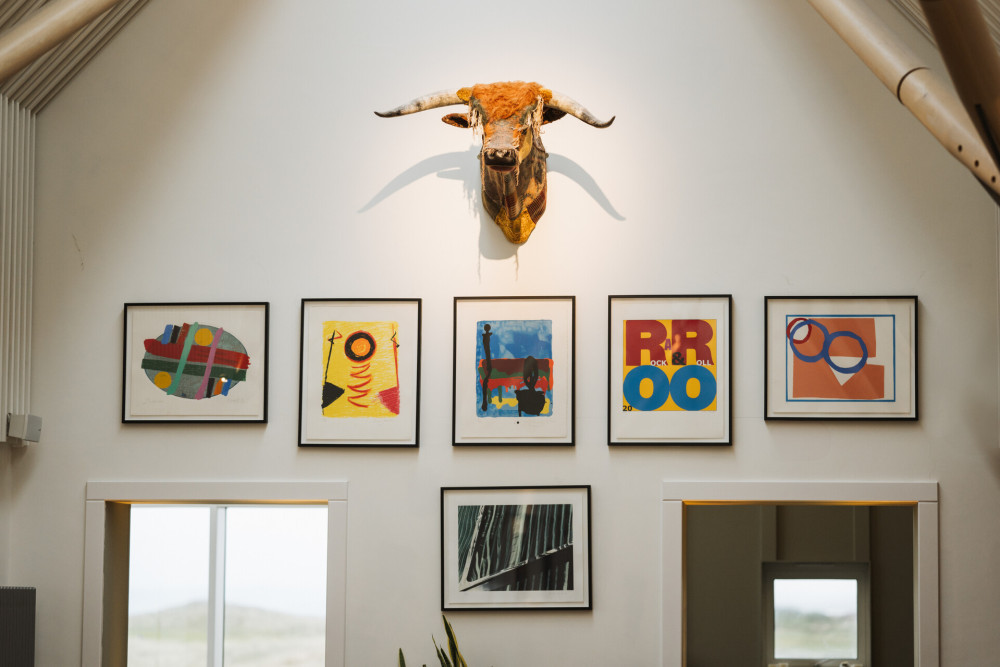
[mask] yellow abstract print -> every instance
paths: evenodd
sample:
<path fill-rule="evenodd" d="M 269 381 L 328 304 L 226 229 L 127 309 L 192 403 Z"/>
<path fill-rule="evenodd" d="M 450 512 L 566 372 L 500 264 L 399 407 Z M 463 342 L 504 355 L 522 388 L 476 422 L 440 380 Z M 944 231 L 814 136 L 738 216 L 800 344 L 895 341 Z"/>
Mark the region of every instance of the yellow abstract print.
<path fill-rule="evenodd" d="M 391 418 L 399 415 L 400 405 L 398 366 L 398 322 L 325 321 L 323 325 L 323 378 L 322 413 L 324 417 L 335 418 L 367 417 L 372 418 Z"/>

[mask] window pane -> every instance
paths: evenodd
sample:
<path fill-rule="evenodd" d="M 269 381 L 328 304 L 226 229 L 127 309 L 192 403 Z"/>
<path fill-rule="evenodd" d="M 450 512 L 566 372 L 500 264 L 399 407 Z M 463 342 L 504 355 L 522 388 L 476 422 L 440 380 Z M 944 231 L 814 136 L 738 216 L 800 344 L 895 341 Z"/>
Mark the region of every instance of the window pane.
<path fill-rule="evenodd" d="M 129 576 L 128 664 L 132 667 L 171 665 L 179 667 L 205 666 L 207 651 L 207 605 L 209 558 L 209 509 L 204 507 L 162 507 L 133 505 L 131 509 Z"/>
<path fill-rule="evenodd" d="M 856 658 L 858 651 L 857 581 L 853 579 L 774 579 L 774 658 L 809 658 L 813 659 L 836 658 Z"/>
<path fill-rule="evenodd" d="M 231 507 L 227 510 L 226 591 L 224 659 L 226 667 L 261 667 L 275 665 L 291 667 L 323 667 L 325 640 L 327 511 L 325 507 Z"/>

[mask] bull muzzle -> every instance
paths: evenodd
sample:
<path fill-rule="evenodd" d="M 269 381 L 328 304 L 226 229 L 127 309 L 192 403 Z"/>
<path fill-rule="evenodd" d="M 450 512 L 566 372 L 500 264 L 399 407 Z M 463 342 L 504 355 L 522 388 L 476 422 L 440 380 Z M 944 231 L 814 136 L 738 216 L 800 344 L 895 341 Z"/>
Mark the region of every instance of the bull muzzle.
<path fill-rule="evenodd" d="M 518 161 L 518 151 L 513 148 L 483 148 L 483 161 L 486 166 L 494 171 L 502 173 L 513 171 L 517 167 Z"/>

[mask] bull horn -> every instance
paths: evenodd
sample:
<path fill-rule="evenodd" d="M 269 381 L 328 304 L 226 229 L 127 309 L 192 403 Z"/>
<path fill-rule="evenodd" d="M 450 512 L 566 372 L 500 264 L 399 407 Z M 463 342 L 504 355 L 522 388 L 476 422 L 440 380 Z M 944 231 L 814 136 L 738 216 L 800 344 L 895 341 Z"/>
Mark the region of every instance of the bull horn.
<path fill-rule="evenodd" d="M 431 94 L 416 98 L 407 103 L 385 112 L 375 112 L 376 115 L 384 118 L 405 115 L 436 108 L 453 105 L 466 104 L 468 100 L 462 100 L 455 90 L 443 90 Z"/>
<path fill-rule="evenodd" d="M 615 118 L 614 116 L 608 120 L 603 122 L 599 120 L 590 112 L 576 101 L 569 97 L 560 93 L 553 92 L 551 98 L 546 102 L 546 106 L 562 111 L 571 115 L 592 126 L 599 128 L 605 128 L 611 125 Z"/>

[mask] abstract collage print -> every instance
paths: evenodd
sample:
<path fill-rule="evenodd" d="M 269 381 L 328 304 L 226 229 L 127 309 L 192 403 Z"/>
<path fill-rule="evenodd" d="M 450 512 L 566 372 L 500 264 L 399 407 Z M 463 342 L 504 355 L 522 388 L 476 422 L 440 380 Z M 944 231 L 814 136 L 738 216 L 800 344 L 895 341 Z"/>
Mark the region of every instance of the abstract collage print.
<path fill-rule="evenodd" d="M 476 326 L 476 416 L 494 418 L 547 417 L 553 415 L 553 371 L 552 320 L 480 320 Z"/>
<path fill-rule="evenodd" d="M 398 323 L 393 321 L 361 322 L 336 320 L 323 322 L 323 370 L 322 415 L 329 418 L 391 418 L 400 415 L 399 357 Z"/>
<path fill-rule="evenodd" d="M 895 401 L 895 316 L 890 314 L 828 316 L 791 314 L 786 316 L 786 401 L 864 402 Z"/>
<path fill-rule="evenodd" d="M 199 400 L 220 396 L 226 397 L 240 383 L 246 380 L 250 359 L 242 342 L 222 328 L 193 322 L 180 325 L 166 324 L 160 336 L 143 340 L 145 353 L 140 365 L 149 380 L 167 395 L 185 399 Z"/>

